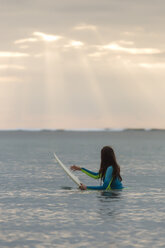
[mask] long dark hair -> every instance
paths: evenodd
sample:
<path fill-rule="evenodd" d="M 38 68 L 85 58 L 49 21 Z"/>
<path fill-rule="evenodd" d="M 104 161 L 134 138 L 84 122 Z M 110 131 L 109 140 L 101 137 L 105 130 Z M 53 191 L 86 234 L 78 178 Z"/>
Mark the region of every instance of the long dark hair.
<path fill-rule="evenodd" d="M 109 166 L 112 166 L 113 168 L 113 178 L 115 179 L 117 176 L 121 182 L 122 180 L 122 178 L 120 174 L 120 167 L 117 162 L 116 159 L 116 157 L 114 151 L 111 147 L 107 146 L 106 146 L 102 148 L 101 153 L 101 161 L 99 173 L 101 175 L 101 179 L 103 179 L 105 176 L 106 171 Z"/>

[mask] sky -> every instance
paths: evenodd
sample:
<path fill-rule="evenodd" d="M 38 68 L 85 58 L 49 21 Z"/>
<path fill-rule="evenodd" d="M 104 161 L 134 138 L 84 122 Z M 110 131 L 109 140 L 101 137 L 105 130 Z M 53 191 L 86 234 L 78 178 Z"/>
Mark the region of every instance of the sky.
<path fill-rule="evenodd" d="M 82 0 L 0 0 L 0 28 L 1 32 L 0 47 L 0 129 L 76 129 L 109 128 L 165 128 L 165 99 L 164 95 L 165 85 L 165 1 L 161 0 Z"/>

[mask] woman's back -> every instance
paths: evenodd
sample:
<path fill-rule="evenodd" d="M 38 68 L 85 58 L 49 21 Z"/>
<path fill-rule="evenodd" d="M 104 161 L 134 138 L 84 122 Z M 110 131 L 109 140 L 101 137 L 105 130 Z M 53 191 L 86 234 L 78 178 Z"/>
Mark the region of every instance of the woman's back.
<path fill-rule="evenodd" d="M 118 177 L 114 179 L 111 184 L 111 189 L 122 189 L 123 187 L 122 183 L 119 179 Z"/>
<path fill-rule="evenodd" d="M 113 174 L 114 170 L 112 166 L 109 166 L 106 171 L 105 177 L 103 181 L 105 183 L 102 185 L 106 185 L 109 184 L 109 188 L 112 189 L 122 189 L 123 187 L 122 183 L 119 178 L 120 177 L 116 177 L 114 178 Z"/>

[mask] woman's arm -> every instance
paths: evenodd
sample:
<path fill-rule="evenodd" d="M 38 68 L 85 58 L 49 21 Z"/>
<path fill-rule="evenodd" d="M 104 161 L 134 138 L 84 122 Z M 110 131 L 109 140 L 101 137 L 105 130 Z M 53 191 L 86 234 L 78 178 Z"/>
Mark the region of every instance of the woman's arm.
<path fill-rule="evenodd" d="M 102 186 L 86 186 L 86 189 L 84 186 L 86 185 L 83 185 L 83 188 L 81 188 L 81 186 L 80 185 L 80 189 L 85 189 L 94 190 L 104 190 L 111 189 L 111 185 L 113 178 L 113 168 L 111 165 L 109 168 L 108 166 L 106 173 L 104 182 Z"/>
<path fill-rule="evenodd" d="M 81 171 L 87 175 L 95 179 L 99 179 L 100 177 L 100 176 L 99 172 L 95 172 L 88 170 L 84 168 L 81 168 Z"/>
<path fill-rule="evenodd" d="M 81 171 L 87 175 L 95 179 L 99 179 L 100 178 L 100 174 L 98 172 L 94 172 L 86 169 L 84 168 L 79 167 L 79 166 L 74 165 L 69 168 L 74 171 L 78 170 Z"/>

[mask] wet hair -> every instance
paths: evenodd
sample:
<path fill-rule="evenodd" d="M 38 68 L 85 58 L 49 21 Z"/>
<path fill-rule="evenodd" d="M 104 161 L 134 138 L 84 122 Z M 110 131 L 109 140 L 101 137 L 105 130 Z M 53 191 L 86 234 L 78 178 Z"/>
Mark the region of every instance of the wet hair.
<path fill-rule="evenodd" d="M 112 166 L 113 168 L 113 177 L 114 179 L 118 177 L 121 182 L 122 180 L 122 178 L 120 174 L 120 166 L 118 165 L 114 151 L 110 146 L 106 146 L 102 148 L 101 153 L 101 161 L 99 173 L 101 175 L 101 179 L 103 179 L 105 177 L 106 171 L 109 166 Z"/>

